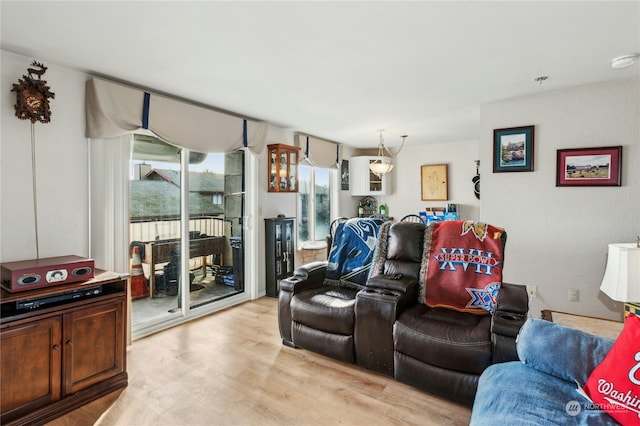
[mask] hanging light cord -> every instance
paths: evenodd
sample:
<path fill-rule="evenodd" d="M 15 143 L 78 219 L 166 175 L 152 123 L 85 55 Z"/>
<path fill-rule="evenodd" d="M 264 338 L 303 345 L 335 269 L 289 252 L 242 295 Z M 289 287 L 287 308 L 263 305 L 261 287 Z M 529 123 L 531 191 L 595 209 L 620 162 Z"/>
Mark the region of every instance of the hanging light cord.
<path fill-rule="evenodd" d="M 36 254 L 36 259 L 39 259 L 39 248 L 38 225 L 38 210 L 37 206 L 36 183 L 36 166 L 35 143 L 35 124 L 31 122 L 31 137 L 32 169 L 33 201 L 34 214 L 35 232 Z"/>
<path fill-rule="evenodd" d="M 402 140 L 402 142 L 400 146 L 396 152 L 392 153 L 390 149 L 385 146 L 384 141 L 382 134 L 383 130 L 380 130 L 380 138 L 378 156 L 386 156 L 385 152 L 385 150 L 389 157 L 394 157 L 398 155 L 402 149 L 408 136 L 409 135 L 403 135 L 401 136 Z"/>

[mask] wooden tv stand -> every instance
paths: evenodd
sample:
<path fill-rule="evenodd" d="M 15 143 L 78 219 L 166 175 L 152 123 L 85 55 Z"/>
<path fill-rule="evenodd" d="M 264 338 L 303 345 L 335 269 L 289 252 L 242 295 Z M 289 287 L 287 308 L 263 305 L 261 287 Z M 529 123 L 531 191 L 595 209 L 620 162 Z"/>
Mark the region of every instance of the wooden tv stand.
<path fill-rule="evenodd" d="M 4 425 L 43 424 L 102 396 L 127 386 L 128 378 L 126 370 L 126 313 L 127 278 L 115 273 L 96 269 L 95 278 L 85 282 L 61 285 L 16 293 L 10 293 L 2 288 L 0 302 L 0 351 L 2 384 L 0 388 L 0 423 Z M 18 308 L 16 303 L 30 299 L 61 295 L 73 291 L 87 290 L 94 287 L 102 289 L 100 294 L 83 296 L 76 299 L 58 301 L 33 308 Z"/>

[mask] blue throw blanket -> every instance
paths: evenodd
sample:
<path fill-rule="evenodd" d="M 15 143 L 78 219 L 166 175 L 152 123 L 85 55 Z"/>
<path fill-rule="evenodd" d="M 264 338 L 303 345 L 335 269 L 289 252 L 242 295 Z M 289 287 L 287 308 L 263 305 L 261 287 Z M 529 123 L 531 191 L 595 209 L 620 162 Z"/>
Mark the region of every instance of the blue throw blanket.
<path fill-rule="evenodd" d="M 334 235 L 328 261 L 327 272 L 325 282 L 331 284 L 352 284 L 358 286 L 364 286 L 368 277 L 379 232 L 382 221 L 377 219 L 363 218 L 353 218 L 339 224 Z"/>

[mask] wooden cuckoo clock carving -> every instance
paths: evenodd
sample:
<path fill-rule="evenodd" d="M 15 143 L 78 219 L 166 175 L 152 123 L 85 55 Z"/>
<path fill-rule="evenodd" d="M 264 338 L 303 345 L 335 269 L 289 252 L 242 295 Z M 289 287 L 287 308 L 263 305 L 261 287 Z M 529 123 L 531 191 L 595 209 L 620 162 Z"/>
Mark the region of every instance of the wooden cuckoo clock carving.
<path fill-rule="evenodd" d="M 15 106 L 15 114 L 19 119 L 30 120 L 33 124 L 37 121 L 44 123 L 50 123 L 51 113 L 49 103 L 49 99 L 55 98 L 55 93 L 51 92 L 46 80 L 42 80 L 42 76 L 48 68 L 39 62 L 34 61 L 31 65 L 33 68 L 27 68 L 28 75 L 23 75 L 23 78 L 19 80 L 19 83 L 13 85 L 12 91 L 17 92 L 17 100 Z"/>

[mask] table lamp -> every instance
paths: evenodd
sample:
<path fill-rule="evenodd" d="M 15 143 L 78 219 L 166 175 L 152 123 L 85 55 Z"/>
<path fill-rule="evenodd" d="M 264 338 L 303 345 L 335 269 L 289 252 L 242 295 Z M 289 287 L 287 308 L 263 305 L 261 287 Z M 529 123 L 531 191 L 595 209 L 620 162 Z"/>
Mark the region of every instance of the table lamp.
<path fill-rule="evenodd" d="M 600 289 L 612 299 L 618 301 L 624 302 L 624 313 L 625 321 L 629 314 L 634 314 L 640 317 L 640 237 L 636 243 L 617 243 L 608 245 L 608 258 L 605 272 Z"/>

